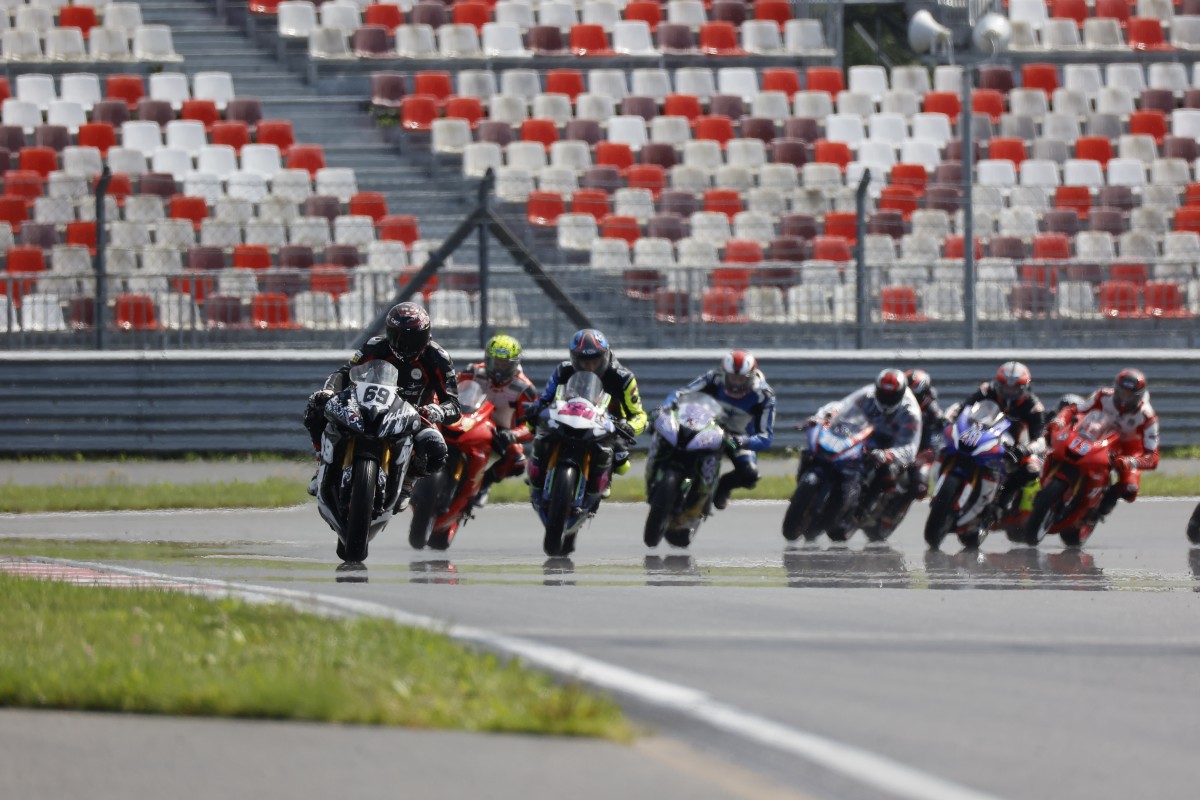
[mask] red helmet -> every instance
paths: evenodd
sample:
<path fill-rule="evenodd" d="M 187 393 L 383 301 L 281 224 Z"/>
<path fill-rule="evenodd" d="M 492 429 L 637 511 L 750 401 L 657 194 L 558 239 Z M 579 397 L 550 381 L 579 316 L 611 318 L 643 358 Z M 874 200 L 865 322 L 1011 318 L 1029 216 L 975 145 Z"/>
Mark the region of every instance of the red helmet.
<path fill-rule="evenodd" d="M 1010 407 L 1029 393 L 1032 381 L 1031 372 L 1022 362 L 1010 361 L 1002 364 L 999 368 L 995 377 L 994 386 L 1005 407 Z"/>
<path fill-rule="evenodd" d="M 755 357 L 745 350 L 733 350 L 724 356 L 722 360 L 723 386 L 725 394 L 732 398 L 737 399 L 743 398 L 755 388 L 756 380 L 757 363 Z"/>
<path fill-rule="evenodd" d="M 1118 411 L 1122 413 L 1128 413 L 1138 408 L 1145 397 L 1147 384 L 1144 374 L 1139 370 L 1130 368 L 1121 371 L 1116 378 L 1114 385 L 1114 403 Z"/>
<path fill-rule="evenodd" d="M 413 361 L 417 359 L 431 340 L 431 325 L 430 316 L 424 308 L 414 302 L 403 302 L 391 307 L 386 318 L 386 338 L 391 349 L 398 358 L 407 361 Z"/>
<path fill-rule="evenodd" d="M 931 376 L 926 371 L 919 369 L 912 369 L 905 372 L 907 384 L 923 410 L 933 398 L 933 388 Z"/>
<path fill-rule="evenodd" d="M 908 385 L 905 374 L 898 369 L 890 368 L 880 372 L 876 379 L 874 386 L 874 398 L 881 411 L 885 414 L 894 413 L 902 404 Z"/>

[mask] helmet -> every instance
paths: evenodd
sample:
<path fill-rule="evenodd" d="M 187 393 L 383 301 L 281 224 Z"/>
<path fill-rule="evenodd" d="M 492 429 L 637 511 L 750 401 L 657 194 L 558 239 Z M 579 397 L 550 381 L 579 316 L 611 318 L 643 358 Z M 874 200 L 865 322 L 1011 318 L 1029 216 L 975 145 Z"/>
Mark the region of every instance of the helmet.
<path fill-rule="evenodd" d="M 1032 381 L 1031 373 L 1025 365 L 1016 361 L 1002 363 L 995 376 L 994 386 L 1005 407 L 1009 407 L 1028 394 Z"/>
<path fill-rule="evenodd" d="M 1117 376 L 1114 385 L 1114 403 L 1118 412 L 1127 413 L 1134 410 L 1140 405 L 1146 394 L 1147 383 L 1144 374 L 1140 371 L 1132 368 L 1123 370 Z"/>
<path fill-rule="evenodd" d="M 506 385 L 514 379 L 520 370 L 520 357 L 522 350 L 521 345 L 514 337 L 504 334 L 497 334 L 488 341 L 485 350 L 484 364 L 489 380 L 494 384 L 500 386 Z"/>
<path fill-rule="evenodd" d="M 904 398 L 908 385 L 905 374 L 898 369 L 890 368 L 880 372 L 876 379 L 874 386 L 874 398 L 881 411 L 888 415 L 895 412 L 900 406 Z"/>
<path fill-rule="evenodd" d="M 589 328 L 578 331 L 573 335 L 570 346 L 570 359 L 573 366 L 577 371 L 589 371 L 601 376 L 611 364 L 612 354 L 608 343 L 603 333 L 596 329 Z"/>
<path fill-rule="evenodd" d="M 402 360 L 412 361 L 419 357 L 431 339 L 431 323 L 429 315 L 424 308 L 414 302 L 403 302 L 391 307 L 386 318 L 386 333 L 388 344 L 395 355 Z"/>
<path fill-rule="evenodd" d="M 755 357 L 745 350 L 733 350 L 723 357 L 721 367 L 723 373 L 724 391 L 730 398 L 739 399 L 745 397 L 755 388 L 757 364 Z"/>
<path fill-rule="evenodd" d="M 906 382 L 923 410 L 933 398 L 933 388 L 931 376 L 926 371 L 919 369 L 912 369 L 905 372 Z"/>

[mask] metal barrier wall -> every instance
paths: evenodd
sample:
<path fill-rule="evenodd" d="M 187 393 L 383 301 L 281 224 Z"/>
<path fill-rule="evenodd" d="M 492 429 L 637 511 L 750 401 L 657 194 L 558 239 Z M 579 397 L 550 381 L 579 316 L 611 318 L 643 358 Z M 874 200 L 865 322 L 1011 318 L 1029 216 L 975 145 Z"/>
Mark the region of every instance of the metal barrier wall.
<path fill-rule="evenodd" d="M 309 447 L 300 419 L 306 397 L 346 358 L 347 351 L 273 351 L 108 352 L 102 353 L 25 352 L 0 354 L 0 413 L 6 421 L 0 452 L 7 455 L 58 453 L 307 452 Z M 1110 382 L 1122 367 L 1136 365 L 1148 374 L 1154 406 L 1162 418 L 1163 444 L 1170 446 L 1200 442 L 1199 354 L 1189 351 L 858 351 L 830 352 L 780 350 L 759 352 L 761 365 L 778 396 L 777 445 L 796 446 L 801 437 L 794 427 L 821 405 L 869 382 L 883 366 L 921 367 L 931 371 L 946 406 L 968 394 L 1004 360 L 1021 357 L 1031 367 L 1037 392 L 1050 405 L 1064 392 L 1084 393 Z M 718 362 L 722 350 L 620 351 L 621 360 L 638 374 L 645 407 L 654 408 L 666 394 Z M 525 354 L 525 371 L 539 384 L 546 380 L 559 354 L 539 350 Z M 457 365 L 479 357 L 479 350 L 454 350 Z"/>

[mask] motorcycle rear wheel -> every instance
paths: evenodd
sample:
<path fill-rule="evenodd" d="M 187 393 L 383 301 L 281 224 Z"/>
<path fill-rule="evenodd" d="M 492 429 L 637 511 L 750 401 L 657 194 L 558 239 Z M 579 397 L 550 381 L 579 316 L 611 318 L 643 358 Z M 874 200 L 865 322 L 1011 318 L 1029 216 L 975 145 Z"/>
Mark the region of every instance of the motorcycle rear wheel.
<path fill-rule="evenodd" d="M 361 459 L 354 462 L 350 498 L 345 529 L 344 560 L 348 562 L 362 562 L 367 558 L 368 540 L 378 473 L 378 463 L 368 459 Z"/>
<path fill-rule="evenodd" d="M 1025 543 L 1032 547 L 1037 547 L 1044 538 L 1056 520 L 1056 512 L 1060 507 L 1068 485 L 1061 480 L 1055 479 L 1045 486 L 1036 494 L 1026 528 L 1025 535 Z"/>
<path fill-rule="evenodd" d="M 1187 537 L 1192 544 L 1200 545 L 1200 505 L 1198 505 L 1191 516 L 1187 529 Z"/>
<path fill-rule="evenodd" d="M 675 547 L 682 548 L 686 548 L 691 544 L 692 529 L 686 528 L 676 528 L 670 529 L 666 532 L 665 537 L 668 543 Z"/>
<path fill-rule="evenodd" d="M 556 469 L 546 516 L 546 522 L 543 549 L 548 558 L 565 555 L 571 551 L 564 551 L 564 532 L 570 515 L 578 480 L 578 468 L 572 465 L 564 465 Z M 571 550 L 574 544 L 572 536 Z"/>
<path fill-rule="evenodd" d="M 650 506 L 644 529 L 644 542 L 647 547 L 656 547 L 667 533 L 682 476 L 676 468 L 666 468 L 661 474 L 649 499 Z"/>
<path fill-rule="evenodd" d="M 961 491 L 962 477 L 951 474 L 945 477 L 939 489 L 931 501 L 929 514 L 927 518 L 924 533 L 925 541 L 931 550 L 938 550 L 944 538 L 948 533 L 955 520 L 953 506 L 955 499 Z"/>
<path fill-rule="evenodd" d="M 414 549 L 421 550 L 429 543 L 432 547 L 433 526 L 436 519 L 442 472 L 421 478 L 414 486 L 411 502 L 411 518 L 409 534 L 409 543 Z"/>
<path fill-rule="evenodd" d="M 791 498 L 783 522 L 782 531 L 784 538 L 788 541 L 796 541 L 802 534 L 807 541 L 815 540 L 820 535 L 820 530 L 810 530 L 816 513 L 809 509 L 819 490 L 819 485 L 805 482 L 802 475 L 796 489 Z"/>

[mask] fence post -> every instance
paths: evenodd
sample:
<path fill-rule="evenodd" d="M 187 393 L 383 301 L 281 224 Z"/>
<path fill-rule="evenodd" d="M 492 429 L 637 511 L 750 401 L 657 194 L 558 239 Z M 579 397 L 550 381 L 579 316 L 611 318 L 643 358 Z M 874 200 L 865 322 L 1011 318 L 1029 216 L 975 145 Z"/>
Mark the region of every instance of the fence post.
<path fill-rule="evenodd" d="M 963 67 L 961 108 L 962 120 L 960 124 L 962 149 L 963 194 L 964 272 L 964 297 L 965 315 L 964 348 L 975 349 L 977 345 L 978 323 L 976 303 L 976 269 L 974 248 L 973 201 L 973 180 L 974 159 L 973 136 L 973 110 L 971 105 L 972 65 L 968 64 Z"/>
<path fill-rule="evenodd" d="M 105 165 L 95 187 L 96 254 L 93 259 L 93 267 L 96 277 L 96 291 L 94 317 L 95 339 L 95 350 L 105 350 L 105 340 L 107 300 L 106 263 L 106 249 L 107 241 L 105 196 L 112 176 L 109 167 Z"/>
<path fill-rule="evenodd" d="M 861 350 L 867 346 L 867 327 L 869 320 L 869 313 L 867 299 L 867 274 L 865 258 L 866 212 L 866 197 L 871 176 L 870 169 L 865 169 L 856 190 L 856 242 L 855 246 L 856 278 L 856 348 Z"/>
<path fill-rule="evenodd" d="M 494 186 L 495 178 L 493 170 L 489 168 L 479 186 L 478 195 L 478 207 L 481 211 L 478 232 L 479 264 L 479 340 L 481 349 L 486 349 L 488 334 L 489 307 L 488 298 L 489 270 L 489 254 L 488 250 L 489 230 L 488 220 L 489 196 Z"/>

